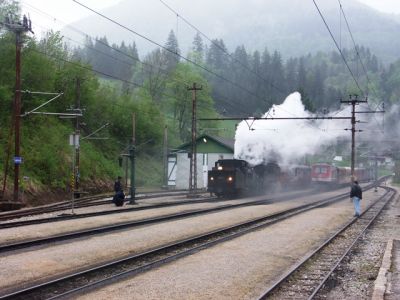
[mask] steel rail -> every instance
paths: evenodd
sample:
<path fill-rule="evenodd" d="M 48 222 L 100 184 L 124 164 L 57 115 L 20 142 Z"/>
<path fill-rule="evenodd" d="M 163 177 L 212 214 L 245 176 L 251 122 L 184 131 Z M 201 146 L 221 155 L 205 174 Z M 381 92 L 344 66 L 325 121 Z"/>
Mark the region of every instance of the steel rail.
<path fill-rule="evenodd" d="M 94 212 L 82 213 L 68 214 L 64 214 L 52 217 L 20 221 L 10 222 L 4 223 L 0 223 L 0 230 L 2 229 L 18 227 L 23 226 L 34 225 L 46 223 L 63 221 L 84 218 L 93 217 L 112 214 L 124 213 L 128 212 L 145 210 L 162 208 L 166 207 L 186 205 L 195 204 L 215 202 L 231 201 L 236 200 L 244 200 L 242 199 L 224 199 L 213 197 L 209 197 L 205 198 L 198 198 L 176 202 L 169 202 L 161 203 L 150 205 L 136 206 L 129 208 L 124 208 Z M 305 196 L 309 195 L 314 192 L 308 190 L 297 193 L 296 196 Z M 269 200 L 277 200 L 281 197 L 276 197 Z M 289 196 L 283 195 L 284 199 Z M 111 201 L 106 202 L 111 204 Z M 147 199 L 146 197 L 141 199 Z"/>
<path fill-rule="evenodd" d="M 56 203 L 34 208 L 30 208 L 6 213 L 0 213 L 0 221 L 2 221 L 28 216 L 58 211 L 68 209 L 71 207 L 71 200 L 67 200 L 60 202 Z M 187 191 L 180 191 L 176 192 L 167 192 L 169 193 L 161 192 L 152 192 L 135 197 L 139 200 L 143 199 L 163 197 L 179 195 L 183 195 L 187 193 Z M 79 198 L 75 199 L 76 202 L 75 205 L 85 204 L 98 200 L 107 198 L 111 198 L 114 194 L 106 194 L 104 195 L 98 195 Z M 113 201 L 109 200 L 102 203 L 106 204 Z M 102 204 L 97 202 L 98 203 L 93 203 L 93 206 Z"/>
<path fill-rule="evenodd" d="M 92 217 L 114 214 L 124 213 L 129 212 L 146 210 L 155 209 L 173 206 L 187 205 L 199 203 L 216 202 L 221 201 L 214 197 L 212 198 L 199 198 L 191 200 L 186 200 L 178 202 L 172 202 L 160 203 L 152 205 L 135 206 L 135 207 L 117 209 L 100 211 L 96 212 L 79 213 L 71 214 L 64 214 L 52 217 L 20 221 L 3 223 L 0 223 L 0 229 L 12 228 L 17 227 L 24 226 L 41 224 L 46 223 L 63 221 L 77 219 Z M 107 202 L 111 204 L 111 201 Z"/>
<path fill-rule="evenodd" d="M 283 201 L 282 197 L 278 199 L 274 198 L 270 198 L 266 199 L 258 200 L 248 202 L 244 202 L 236 204 L 231 204 L 210 208 L 194 210 L 178 213 L 174 213 L 167 215 L 146 219 L 126 222 L 89 229 L 81 230 L 53 236 L 7 244 L 0 244 L 0 253 L 2 253 L 30 247 L 65 241 L 100 234 L 116 231 L 135 228 L 140 226 L 175 220 L 190 217 L 217 212 L 219 211 L 233 209 L 247 206 L 251 206 L 263 204 L 267 204 L 274 201 Z M 291 198 L 287 198 L 289 201 Z M 334 198 L 339 196 L 335 196 Z"/>
<path fill-rule="evenodd" d="M 335 264 L 330 268 L 328 273 L 324 276 L 320 282 L 307 299 L 312 299 L 316 294 L 324 285 L 330 276 L 336 269 L 344 258 L 351 250 L 357 241 L 368 228 L 383 209 L 390 200 L 396 195 L 395 190 L 385 187 L 380 187 L 386 190 L 386 193 L 373 203 L 369 205 L 359 218 L 355 217 L 348 222 L 341 228 L 334 233 L 322 244 L 318 248 L 307 255 L 302 260 L 292 267 L 282 276 L 262 293 L 257 299 L 259 300 L 263 299 L 267 299 L 275 292 L 286 282 L 298 271 L 330 244 L 335 241 L 336 238 L 348 229 L 349 229 L 351 225 L 362 220 L 362 216 L 369 212 L 376 205 L 386 198 L 385 202 L 378 212 L 378 213 L 374 215 L 373 219 L 369 221 L 366 227 L 356 237 L 349 247 L 347 247 L 343 253 L 339 258 Z"/>
<path fill-rule="evenodd" d="M 332 197 L 273 214 L 247 221 L 203 234 L 156 248 L 145 252 L 107 263 L 103 265 L 88 269 L 46 282 L 39 283 L 23 289 L 11 292 L 5 295 L 0 295 L 0 299 L 22 299 L 48 289 L 55 289 L 50 291 L 50 294 L 63 292 L 58 297 L 71 296 L 71 293 L 79 292 L 83 289 L 90 289 L 95 286 L 107 284 L 111 281 L 140 273 L 152 268 L 191 254 L 200 250 L 237 237 L 279 222 L 291 217 L 313 209 L 325 206 L 348 198 L 348 193 Z M 121 273 L 120 269 L 126 269 L 123 265 L 129 263 L 137 263 L 139 259 L 147 262 L 138 267 L 131 267 Z M 86 282 L 77 288 L 64 292 L 60 291 L 73 283 L 80 280 Z M 88 284 L 87 276 L 99 276 L 101 280 L 97 279 L 93 282 Z M 166 252 L 170 252 L 169 256 L 162 258 L 157 258 L 158 255 Z M 116 274 L 111 276 L 107 275 L 110 269 L 116 269 Z M 155 261 L 148 262 L 151 256 L 157 257 Z M 177 249 L 181 249 L 181 252 L 177 253 Z M 49 291 L 45 297 L 48 298 Z M 189 244 L 192 244 L 189 250 Z M 95 275 L 100 272 L 100 275 Z"/>
<path fill-rule="evenodd" d="M 324 285 L 328 279 L 334 272 L 343 260 L 348 254 L 363 235 L 369 228 L 389 202 L 394 199 L 396 195 L 396 191 L 393 189 L 385 187 L 381 187 L 388 190 L 390 190 L 394 193 L 389 197 L 388 197 L 384 204 L 375 214 L 369 221 L 366 225 L 364 229 L 360 232 L 353 242 L 344 253 L 330 271 L 321 282 L 319 286 L 317 287 L 309 298 L 309 299 L 313 299 L 315 296 L 321 289 Z M 370 208 L 374 208 L 372 204 Z M 364 211 L 363 216 L 365 213 Z"/>
<path fill-rule="evenodd" d="M 255 205 L 272 203 L 278 201 L 290 200 L 299 196 L 298 194 L 287 196 L 287 195 L 246 202 L 224 205 L 212 208 L 193 210 L 185 212 L 171 214 L 147 219 L 131 221 L 82 230 L 36 239 L 28 240 L 5 244 L 0 244 L 0 253 L 1 253 L 42 245 L 58 242 L 68 241 L 68 240 L 91 236 L 116 231 L 135 228 L 140 226 L 175 220 L 183 218 L 192 217 L 200 215 L 212 213 L 220 211 Z M 117 212 L 120 213 L 129 211 L 146 209 L 145 205 L 142 208 L 134 208 L 122 210 L 113 210 L 111 213 Z M 105 215 L 110 213 L 109 210 L 105 212 L 101 212 L 89 213 L 84 217 Z M 333 200 L 339 198 L 346 197 L 349 193 L 345 193 L 325 199 L 326 200 Z M 366 187 L 367 190 L 375 186 L 374 182 Z M 312 203 L 306 205 L 312 205 Z"/>

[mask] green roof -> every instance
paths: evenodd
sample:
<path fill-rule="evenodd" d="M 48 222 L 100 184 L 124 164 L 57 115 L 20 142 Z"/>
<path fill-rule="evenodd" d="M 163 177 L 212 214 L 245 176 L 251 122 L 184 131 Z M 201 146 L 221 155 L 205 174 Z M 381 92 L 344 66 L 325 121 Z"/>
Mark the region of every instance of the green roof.
<path fill-rule="evenodd" d="M 196 138 L 196 148 L 198 153 L 234 153 L 234 139 L 212 136 L 207 134 L 203 134 Z M 178 147 L 178 149 L 182 151 L 190 152 L 191 148 L 191 142 L 188 142 Z"/>

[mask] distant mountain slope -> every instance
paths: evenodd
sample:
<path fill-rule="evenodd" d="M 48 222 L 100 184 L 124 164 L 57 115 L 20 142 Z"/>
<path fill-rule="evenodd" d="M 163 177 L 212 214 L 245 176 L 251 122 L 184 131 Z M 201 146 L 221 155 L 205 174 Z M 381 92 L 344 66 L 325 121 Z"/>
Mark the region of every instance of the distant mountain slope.
<path fill-rule="evenodd" d="M 266 47 L 271 50 L 278 49 L 285 57 L 302 55 L 311 52 L 335 50 L 335 46 L 312 1 L 300 0 L 220 0 L 216 1 L 212 0 L 193 1 L 183 0 L 170 0 L 165 1 L 187 20 L 211 38 L 222 38 L 231 51 L 237 46 L 243 44 L 248 50 L 262 50 Z M 124 0 L 114 6 L 102 11 L 105 15 L 150 38 L 163 45 L 171 29 L 177 33 L 181 49 L 184 53 L 190 48 L 195 32 L 182 19 L 178 18 L 159 1 Z M 399 36 L 400 28 L 400 23 L 395 16 L 381 13 L 366 6 L 355 0 L 347 0 L 342 3 L 354 37 L 357 43 L 370 48 L 372 52 L 385 62 L 391 62 L 400 57 L 400 40 Z M 102 36 L 106 35 L 109 41 L 118 43 L 123 40 L 127 42 L 136 41 L 141 57 L 156 46 L 98 16 L 92 16 L 71 25 L 79 28 L 93 36 Z M 317 2 L 337 41 L 344 47 L 351 48 L 352 43 L 343 18 L 340 20 L 338 2 L 333 0 L 319 0 Z M 65 34 L 71 36 L 72 32 L 65 30 Z"/>

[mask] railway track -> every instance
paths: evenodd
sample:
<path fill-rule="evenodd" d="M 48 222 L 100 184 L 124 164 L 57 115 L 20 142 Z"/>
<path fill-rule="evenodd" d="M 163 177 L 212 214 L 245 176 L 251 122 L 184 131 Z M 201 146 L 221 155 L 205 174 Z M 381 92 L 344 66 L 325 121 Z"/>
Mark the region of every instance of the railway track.
<path fill-rule="evenodd" d="M 383 209 L 388 202 L 394 198 L 396 194 L 395 190 L 387 187 L 383 187 L 386 191 L 386 193 L 366 209 L 359 218 L 353 218 L 338 231 L 334 234 L 317 249 L 311 253 L 292 268 L 271 286 L 260 295 L 258 299 L 318 299 L 318 293 L 323 286 L 329 282 L 329 279 L 344 258 L 349 255 L 353 247 L 364 233 L 371 225 Z"/>
<path fill-rule="evenodd" d="M 204 203 L 229 201 L 229 199 L 222 199 L 215 197 L 207 197 L 205 198 L 199 198 L 184 200 L 177 202 L 169 202 L 145 205 L 135 206 L 131 207 L 125 206 L 124 208 L 107 210 L 101 211 L 84 213 L 68 214 L 64 214 L 51 217 L 32 219 L 28 220 L 16 221 L 11 221 L 0 223 L 0 230 L 2 229 L 18 227 L 39 224 L 54 222 L 93 217 L 115 214 L 130 212 L 162 208 L 176 206 L 196 204 Z M 296 193 L 296 197 L 301 196 L 311 195 L 314 191 L 305 190 L 305 191 Z M 279 200 L 291 199 L 290 196 L 283 195 L 285 196 L 277 196 L 269 200 Z M 238 200 L 243 200 L 241 199 L 235 199 Z"/>
<path fill-rule="evenodd" d="M 4 222 L 28 216 L 32 216 L 49 213 L 71 209 L 71 200 L 61 202 L 35 208 L 26 209 L 4 213 L 0 213 L 0 229 L 8 228 L 53 222 L 97 216 L 119 213 L 152 208 L 156 208 L 197 203 L 215 201 L 216 197 L 211 197 L 204 199 L 200 199 L 198 198 L 190 200 L 182 201 L 179 203 L 163 203 L 145 207 L 122 208 L 118 210 L 108 210 L 99 212 L 72 214 L 65 214 L 52 217 L 10 222 Z M 99 195 L 75 199 L 74 209 L 107 204 L 111 204 L 112 200 L 106 198 L 110 198 L 114 195 L 110 194 L 111 195 Z M 165 191 L 157 192 L 152 192 L 140 195 L 135 198 L 136 200 L 140 200 L 163 197 L 184 195 L 188 194 L 186 190 L 178 190 L 167 193 Z M 299 193 L 299 195 L 310 193 L 309 190 L 303 193 Z M 377 182 L 381 182 L 387 178 L 384 177 Z M 378 184 L 371 183 L 368 187 L 372 185 L 375 186 Z M 223 201 L 220 198 L 219 201 Z"/>
<path fill-rule="evenodd" d="M 217 207 L 212 208 L 191 210 L 186 212 L 176 213 L 147 219 L 131 221 L 84 230 L 76 231 L 53 236 L 29 240 L 8 244 L 0 244 L 0 253 L 8 252 L 35 246 L 50 244 L 80 238 L 122 230 L 126 229 L 130 229 L 141 226 L 146 225 L 169 221 L 211 213 L 248 206 L 258 205 L 271 203 L 277 201 L 289 200 L 292 198 L 285 196 L 287 197 L 279 197 L 233 204 L 222 205 Z M 336 196 L 331 199 L 335 199 L 339 196 Z M 126 210 L 117 212 L 126 212 Z M 345 196 L 343 194 L 338 197 Z M 97 213 L 93 213 L 93 214 L 97 216 Z M 135 208 L 131 209 L 135 211 Z M 4 225 L 10 224 L 8 223 Z"/>
<path fill-rule="evenodd" d="M 172 202 L 160 203 L 152 205 L 135 206 L 133 207 L 101 211 L 84 213 L 74 214 L 64 214 L 52 217 L 43 218 L 3 223 L 0 223 L 0 229 L 12 228 L 16 227 L 47 223 L 84 218 L 115 214 L 137 211 L 155 209 L 173 206 L 187 205 L 194 204 L 221 201 L 214 197 L 209 198 L 199 198 L 192 200 L 186 200 L 178 202 Z"/>
<path fill-rule="evenodd" d="M 150 269 L 196 252 L 253 231 L 257 230 L 318 207 L 325 206 L 336 202 L 348 198 L 348 192 L 341 195 L 322 200 L 314 203 L 304 205 L 281 212 L 273 214 L 232 226 L 220 229 L 163 246 L 138 254 L 104 264 L 90 269 L 86 269 L 47 281 L 37 282 L 28 287 L 22 287 L 11 290 L 1 295 L 0 299 L 23 299 L 30 298 L 41 299 L 55 297 L 72 297 L 75 293 L 79 293 L 108 284 L 126 277 L 130 277 Z"/>
<path fill-rule="evenodd" d="M 3 213 L 0 213 L 0 222 L 3 221 L 29 216 L 60 211 L 71 209 L 71 200 L 66 200 L 68 201 L 64 201 L 39 207 L 25 209 Z M 106 204 L 111 204 L 112 200 L 113 194 L 107 194 L 103 195 L 98 195 L 85 197 L 74 199 L 74 208 L 80 208 L 92 206 L 96 206 Z M 162 197 L 183 195 L 187 194 L 187 191 L 180 190 L 171 192 L 166 193 L 165 191 L 158 192 L 154 192 L 138 195 L 135 199 L 137 200 L 153 198 Z"/>

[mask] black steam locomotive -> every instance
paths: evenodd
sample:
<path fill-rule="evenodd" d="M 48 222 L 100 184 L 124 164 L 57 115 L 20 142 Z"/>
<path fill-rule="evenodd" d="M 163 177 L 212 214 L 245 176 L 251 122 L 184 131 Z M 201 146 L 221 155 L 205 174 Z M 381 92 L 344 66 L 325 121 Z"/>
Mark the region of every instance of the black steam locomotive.
<path fill-rule="evenodd" d="M 261 164 L 254 167 L 250 166 L 246 161 L 234 159 L 223 159 L 217 161 L 211 171 L 208 172 L 208 191 L 219 197 L 229 197 L 260 194 L 267 191 L 275 188 L 280 181 L 282 174 L 281 170 L 278 164 L 271 162 L 265 164 Z"/>

